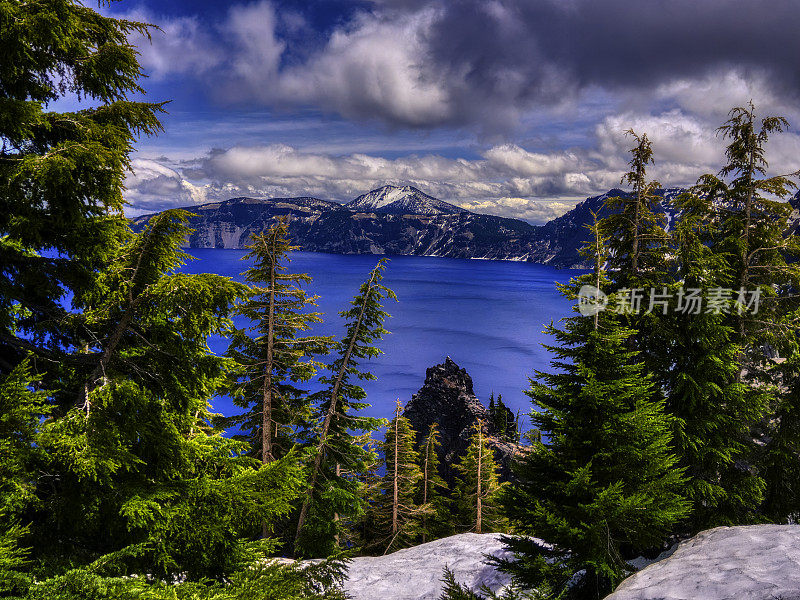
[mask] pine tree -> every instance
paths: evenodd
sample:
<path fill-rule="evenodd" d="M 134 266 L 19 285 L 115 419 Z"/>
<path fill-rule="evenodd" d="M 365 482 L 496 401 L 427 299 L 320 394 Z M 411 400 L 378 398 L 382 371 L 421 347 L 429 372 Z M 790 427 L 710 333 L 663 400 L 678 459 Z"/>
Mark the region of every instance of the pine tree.
<path fill-rule="evenodd" d="M 178 572 L 193 578 L 212 576 L 265 596 L 274 588 L 305 598 L 327 597 L 327 576 L 311 575 L 309 586 L 289 568 L 247 569 L 238 576 L 231 572 L 260 559 L 275 545 L 269 540 L 246 542 L 253 524 L 285 518 L 304 488 L 297 456 L 290 455 L 259 468 L 242 443 L 224 437 L 210 427 L 210 401 L 226 380 L 233 362 L 209 352 L 207 337 L 229 332 L 232 305 L 247 293 L 244 287 L 221 276 L 180 274 L 188 213 L 173 210 L 152 218 L 142 234 L 133 234 L 123 214 L 123 183 L 136 137 L 160 131 L 161 105 L 131 101 L 129 96 L 140 93 L 137 54 L 128 37 L 148 33 L 148 25 L 104 16 L 73 0 L 0 3 L 0 46 L 4 54 L 0 74 L 3 115 L 0 126 L 0 401 L 4 406 L 0 427 L 0 495 L 0 589 L 32 599 L 175 597 L 175 589 L 118 575 L 136 572 L 162 576 Z M 81 97 L 87 108 L 70 114 L 45 110 L 67 93 Z M 214 585 L 185 583 L 177 595 L 195 598 Z M 216 596 L 230 595 L 219 584 Z"/>
<path fill-rule="evenodd" d="M 715 248 L 718 253 L 725 255 L 731 267 L 727 287 L 752 291 L 758 288 L 763 296 L 757 316 L 751 311 L 736 311 L 737 342 L 744 346 L 740 369 L 744 369 L 744 361 L 758 361 L 760 357 L 752 354 L 767 342 L 779 348 L 783 340 L 792 336 L 780 317 L 797 307 L 797 297 L 786 286 L 796 288 L 800 277 L 800 268 L 796 263 L 800 250 L 794 236 L 784 236 L 786 220 L 792 209 L 785 200 L 796 186 L 794 180 L 800 173 L 768 177 L 765 145 L 772 134 L 783 132 L 789 125 L 784 117 L 770 116 L 757 121 L 754 104 L 735 108 L 730 111 L 730 119 L 718 129 L 729 142 L 726 151 L 727 163 L 717 175 L 706 174 L 700 178 L 697 189 L 711 201 L 721 206 L 721 238 Z"/>
<path fill-rule="evenodd" d="M 430 512 L 429 506 L 417 504 L 418 491 L 423 475 L 418 463 L 419 457 L 415 449 L 416 435 L 409 422 L 404 416 L 399 400 L 397 400 L 394 417 L 388 424 L 382 449 L 385 474 L 380 482 L 374 509 L 375 521 L 375 539 L 371 545 L 385 553 L 415 544 L 420 536 L 423 517 Z"/>
<path fill-rule="evenodd" d="M 750 431 L 766 410 L 769 396 L 764 389 L 748 385 L 738 379 L 740 347 L 736 342 L 736 333 L 726 312 L 734 310 L 733 303 L 716 312 L 706 310 L 712 290 L 724 283 L 730 272 L 725 256 L 713 250 L 720 234 L 716 211 L 708 198 L 688 193 L 677 199 L 680 215 L 673 234 L 676 251 L 676 292 L 683 306 L 674 305 L 669 318 L 662 321 L 672 342 L 667 351 L 671 368 L 661 376 L 667 399 L 666 408 L 673 417 L 673 446 L 688 479 L 687 496 L 694 503 L 689 528 L 692 533 L 712 526 L 748 523 L 756 519 L 764 487 L 764 480 L 751 469 L 741 469 L 741 461 L 752 459 Z M 695 310 L 687 299 L 690 290 L 698 290 L 704 308 Z"/>
<path fill-rule="evenodd" d="M 796 323 L 800 283 L 800 247 L 795 236 L 785 236 L 786 220 L 792 208 L 785 201 L 794 187 L 798 173 L 768 177 L 765 147 L 769 137 L 785 130 L 789 126 L 785 118 L 770 116 L 759 120 L 751 102 L 747 107 L 734 107 L 720 131 L 729 142 L 726 151 L 727 163 L 716 176 L 708 174 L 700 178 L 697 190 L 718 208 L 719 234 L 711 247 L 729 265 L 722 286 L 733 289 L 733 300 L 740 294 L 760 294 L 758 307 L 738 305 L 730 313 L 726 322 L 733 330 L 732 340 L 740 347 L 735 361 L 737 381 L 745 381 L 758 402 L 751 402 L 732 418 L 743 425 L 731 441 L 741 446 L 739 465 L 748 465 L 751 472 L 760 464 L 767 479 L 751 496 L 763 491 L 763 484 L 769 489 L 766 510 L 774 518 L 783 512 L 776 497 L 776 489 L 788 490 L 784 474 L 793 469 L 797 460 L 790 460 L 785 471 L 775 467 L 792 456 L 786 450 L 800 445 L 800 434 L 790 434 L 791 429 L 782 426 L 781 421 L 792 422 L 795 402 L 791 391 L 782 392 L 780 386 L 794 377 L 789 374 L 793 361 L 781 369 L 773 369 L 772 355 L 793 356 L 797 332 Z M 752 425 L 762 417 L 761 431 L 768 443 L 763 449 L 753 443 Z"/>
<path fill-rule="evenodd" d="M 646 548 L 660 545 L 674 524 L 686 516 L 689 506 L 682 496 L 683 475 L 670 451 L 671 423 L 636 350 L 629 349 L 629 340 L 634 332 L 622 325 L 614 312 L 602 311 L 593 316 L 576 316 L 565 320 L 564 328 L 547 327 L 558 345 L 546 346 L 556 357 L 551 363 L 556 373 L 538 372 L 528 393 L 534 402 L 533 425 L 543 433 L 542 441 L 515 464 L 515 481 L 501 493 L 502 506 L 515 531 L 524 536 L 506 539 L 507 546 L 521 556 L 519 563 L 507 565 L 522 581 L 535 588 L 544 583 L 573 597 L 597 598 L 610 591 L 631 570 L 624 559 Z M 601 250 L 586 249 L 595 255 L 596 272 L 578 278 L 560 288 L 567 299 L 575 299 L 581 286 L 606 282 L 601 260 L 603 253 L 599 236 L 594 245 Z M 524 535 L 539 537 L 552 547 L 541 547 Z M 566 585 L 579 570 L 584 573 L 574 585 Z M 596 236 L 602 235 L 597 227 L 592 227 Z"/>
<path fill-rule="evenodd" d="M 638 135 L 632 129 L 627 132 L 637 143 L 631 150 L 630 170 L 622 180 L 633 188 L 631 194 L 607 199 L 605 204 L 611 213 L 601 221 L 601 231 L 609 242 L 609 266 L 616 289 L 623 288 L 648 287 L 660 283 L 653 280 L 653 275 L 662 274 L 666 251 L 665 247 L 664 216 L 657 213 L 661 197 L 656 193 L 660 186 L 659 182 L 647 180 L 647 167 L 654 162 L 652 146 L 646 134 Z"/>
<path fill-rule="evenodd" d="M 499 480 L 498 467 L 491 448 L 488 444 L 485 430 L 485 423 L 478 421 L 466 453 L 454 467 L 458 473 L 454 488 L 454 499 L 457 527 L 464 531 L 471 531 L 477 533 L 487 533 L 504 529 L 504 522 L 501 516 L 498 502 Z"/>
<path fill-rule="evenodd" d="M 784 362 L 776 366 L 771 374 L 774 381 L 780 382 L 782 391 L 780 401 L 773 418 L 767 425 L 766 431 L 769 441 L 760 463 L 765 485 L 763 512 L 768 520 L 778 523 L 797 523 L 800 518 L 800 436 L 797 431 L 800 426 L 800 354 L 796 349 Z"/>
<path fill-rule="evenodd" d="M 222 420 L 225 427 L 236 427 L 247 432 L 244 437 L 250 442 L 253 455 L 259 456 L 264 464 L 286 455 L 295 444 L 303 441 L 301 437 L 310 427 L 311 407 L 308 393 L 296 385 L 313 377 L 315 370 L 314 355 L 325 354 L 332 343 L 331 338 L 298 335 L 322 320 L 319 313 L 304 311 L 315 304 L 316 297 L 310 297 L 301 286 L 311 281 L 310 275 L 287 272 L 290 253 L 297 249 L 288 238 L 288 223 L 282 218 L 266 232 L 254 235 L 244 259 L 254 261 L 245 274 L 245 280 L 251 284 L 252 295 L 236 309 L 253 324 L 249 329 L 234 330 L 228 353 L 243 368 L 234 386 L 235 391 L 234 402 L 248 412 Z"/>
<path fill-rule="evenodd" d="M 371 432 L 383 425 L 386 421 L 357 415 L 355 412 L 367 407 L 364 390 L 352 381 L 354 377 L 363 380 L 375 379 L 370 373 L 359 370 L 357 360 L 375 358 L 382 352 L 372 344 L 387 333 L 382 324 L 388 315 L 382 308 L 381 301 L 386 298 L 396 299 L 395 293 L 381 283 L 387 259 L 381 259 L 351 302 L 352 308 L 339 314 L 347 321 L 346 335 L 336 346 L 338 357 L 328 369 L 330 374 L 319 379 L 325 389 L 315 394 L 315 398 L 319 403 L 316 417 L 320 425 L 309 470 L 308 486 L 298 518 L 294 545 L 296 554 L 317 555 L 330 555 L 338 550 L 337 538 L 342 524 L 334 516 L 359 517 L 365 509 L 360 475 L 366 472 L 375 458 L 354 435 L 354 431 Z M 337 469 L 341 470 L 345 474 L 337 474 Z"/>
<path fill-rule="evenodd" d="M 300 492 L 300 467 L 295 456 L 269 467 L 254 470 L 255 462 L 242 456 L 247 446 L 209 430 L 209 400 L 224 385 L 232 360 L 212 354 L 207 345 L 208 336 L 227 333 L 233 304 L 247 292 L 245 287 L 219 275 L 188 275 L 176 272 L 185 256 L 179 247 L 189 232 L 184 211 L 169 211 L 152 219 L 142 234 L 130 235 L 112 263 L 97 277 L 96 287 L 81 300 L 87 336 L 85 367 L 72 378 L 73 393 L 57 396 L 52 418 L 41 425 L 35 442 L 47 454 L 46 473 L 57 473 L 57 485 L 44 488 L 40 499 L 47 519 L 37 522 L 31 533 L 43 549 L 93 557 L 132 544 L 148 542 L 150 550 L 138 560 L 151 572 L 189 571 L 193 576 L 219 575 L 234 568 L 245 549 L 238 540 L 250 534 L 252 524 L 284 517 Z M 64 549 L 53 544 L 53 537 L 70 545 Z"/>
<path fill-rule="evenodd" d="M 592 252 L 597 253 L 597 239 L 603 238 L 602 251 L 606 263 L 604 267 L 608 280 L 603 291 L 607 294 L 618 292 L 633 299 L 635 294 L 642 298 L 644 306 L 625 315 L 627 326 L 637 332 L 629 340 L 630 347 L 640 351 L 645 365 L 645 372 L 658 376 L 670 368 L 659 349 L 669 345 L 669 340 L 664 337 L 663 310 L 649 310 L 650 294 L 663 293 L 671 280 L 669 237 L 665 230 L 665 217 L 659 210 L 661 199 L 658 192 L 661 183 L 648 179 L 647 169 L 654 162 L 652 145 L 646 134 L 638 135 L 631 129 L 627 133 L 636 142 L 631 151 L 630 169 L 621 180 L 633 188 L 628 195 L 606 199 L 605 206 L 610 214 L 596 223 L 599 236 L 590 243 Z"/>
<path fill-rule="evenodd" d="M 419 446 L 420 464 L 422 475 L 417 501 L 420 506 L 428 506 L 429 510 L 423 513 L 421 517 L 421 542 L 425 542 L 451 535 L 454 531 L 449 502 L 450 490 L 440 473 L 439 447 L 441 443 L 437 424 L 433 423 Z"/>
<path fill-rule="evenodd" d="M 84 357 L 71 352 L 76 345 L 76 317 L 60 300 L 70 294 L 79 299 L 95 277 L 96 270 L 108 261 L 127 225 L 123 213 L 123 182 L 130 163 L 129 154 L 138 136 L 154 134 L 162 129 L 157 117 L 163 105 L 131 101 L 128 96 L 141 92 L 136 51 L 127 39 L 135 33 L 147 35 L 147 24 L 106 17 L 73 0 L 44 0 L 36 2 L 3 2 L 0 6 L 0 48 L 4 57 L 0 72 L 0 86 L 4 118 L 0 120 L 0 353 L 0 374 L 9 373 L 32 352 L 35 358 L 30 364 L 43 385 L 54 390 L 62 384 L 62 371 L 79 366 Z M 83 98 L 89 107 L 76 112 L 47 110 L 68 93 Z"/>

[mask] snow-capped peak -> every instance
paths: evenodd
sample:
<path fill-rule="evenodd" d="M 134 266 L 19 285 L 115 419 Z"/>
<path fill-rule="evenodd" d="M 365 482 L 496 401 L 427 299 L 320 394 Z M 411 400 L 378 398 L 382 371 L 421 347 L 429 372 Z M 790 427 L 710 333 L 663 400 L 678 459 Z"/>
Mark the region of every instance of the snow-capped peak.
<path fill-rule="evenodd" d="M 413 186 L 405 186 L 399 187 L 391 185 L 387 185 L 371 191 L 356 198 L 344 206 L 352 210 L 387 213 L 435 215 L 440 214 L 455 214 L 469 211 L 427 195 Z"/>

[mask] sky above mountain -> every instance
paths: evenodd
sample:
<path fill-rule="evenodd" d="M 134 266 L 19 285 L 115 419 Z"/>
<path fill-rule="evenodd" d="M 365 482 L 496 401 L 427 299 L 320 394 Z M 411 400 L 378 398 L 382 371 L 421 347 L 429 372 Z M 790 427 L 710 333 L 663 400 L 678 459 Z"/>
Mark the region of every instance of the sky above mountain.
<path fill-rule="evenodd" d="M 796 0 L 406 0 L 274 0 L 253 2 L 124 0 L 102 10 L 111 15 L 155 23 L 152 40 L 132 39 L 140 49 L 148 100 L 170 100 L 164 134 L 140 141 L 128 182 L 130 214 L 245 195 L 258 197 L 308 195 L 345 202 L 383 184 L 412 185 L 434 196 L 472 210 L 542 222 L 565 212 L 581 199 L 619 185 L 632 141 L 624 132 L 631 128 L 652 138 L 656 162 L 651 174 L 666 186 L 691 185 L 701 173 L 720 170 L 725 142 L 715 133 L 730 108 L 754 100 L 760 114 L 781 114 L 800 127 L 800 2 Z M 771 141 L 768 150 L 773 172 L 786 173 L 800 168 L 800 138 L 797 127 Z"/>

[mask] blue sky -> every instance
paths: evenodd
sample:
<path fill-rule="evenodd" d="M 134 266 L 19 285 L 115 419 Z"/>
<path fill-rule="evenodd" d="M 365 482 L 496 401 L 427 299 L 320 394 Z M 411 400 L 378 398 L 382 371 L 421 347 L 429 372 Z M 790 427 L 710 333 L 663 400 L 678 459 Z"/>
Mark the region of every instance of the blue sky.
<path fill-rule="evenodd" d="M 245 195 L 257 197 L 311 195 L 343 202 L 383 184 L 412 184 L 435 196 L 474 210 L 543 222 L 568 210 L 579 200 L 618 185 L 625 168 L 630 140 L 623 134 L 629 127 L 652 137 L 656 161 L 651 174 L 666 186 L 692 184 L 701 173 L 720 169 L 724 142 L 714 134 L 731 107 L 754 99 L 761 113 L 778 113 L 798 122 L 800 3 L 796 0 L 771 0 L 769 10 L 754 0 L 655 1 L 607 0 L 338 0 L 237 2 L 124 0 L 104 10 L 109 14 L 158 24 L 152 40 L 131 39 L 140 49 L 148 100 L 170 100 L 164 134 L 140 142 L 127 188 L 131 214 Z M 800 137 L 792 130 L 770 144 L 771 166 L 779 173 L 800 168 Z"/>

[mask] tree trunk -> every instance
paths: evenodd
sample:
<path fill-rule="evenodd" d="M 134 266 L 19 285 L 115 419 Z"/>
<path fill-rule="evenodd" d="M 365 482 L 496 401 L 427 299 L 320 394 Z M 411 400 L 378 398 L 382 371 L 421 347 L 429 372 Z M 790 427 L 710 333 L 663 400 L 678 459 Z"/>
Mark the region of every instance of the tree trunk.
<path fill-rule="evenodd" d="M 273 440 L 272 431 L 272 376 L 274 357 L 274 323 L 275 301 L 275 247 L 274 240 L 272 240 L 272 247 L 267 249 L 271 257 L 270 266 L 270 288 L 268 318 L 267 345 L 267 355 L 264 367 L 264 381 L 262 403 L 262 464 L 265 465 L 274 460 L 272 445 Z M 262 521 L 262 538 L 268 538 L 268 522 Z"/>
<path fill-rule="evenodd" d="M 268 317 L 267 346 L 267 355 L 264 367 L 264 382 L 262 402 L 262 464 L 267 464 L 274 459 L 272 448 L 272 376 L 274 357 L 274 323 L 275 301 L 275 250 L 274 245 L 267 249 L 271 256 L 270 271 L 270 287 Z"/>
<path fill-rule="evenodd" d="M 393 483 L 392 525 L 392 531 L 393 535 L 397 533 L 398 529 L 398 521 L 399 499 L 398 495 L 399 491 L 398 480 L 398 466 L 399 460 L 398 453 L 399 443 L 398 439 L 399 429 L 399 406 L 396 412 L 395 425 L 394 454 Z"/>
<path fill-rule="evenodd" d="M 307 490 L 298 520 L 298 524 L 295 537 L 295 548 L 302 531 L 321 466 L 327 436 L 336 407 L 336 401 L 341 383 L 348 367 L 351 355 L 361 328 L 364 314 L 372 289 L 375 283 L 376 274 L 374 272 L 368 284 L 356 323 L 335 382 L 332 389 L 330 406 L 324 421 L 310 478 L 309 486 Z"/>
<path fill-rule="evenodd" d="M 477 508 L 476 529 L 476 533 L 481 533 L 482 525 L 482 497 L 481 499 L 482 491 L 482 424 L 479 423 L 479 443 L 478 452 L 477 475 Z"/>
<path fill-rule="evenodd" d="M 424 507 L 427 504 L 428 488 L 428 465 L 430 453 L 431 437 L 430 439 L 430 433 L 426 442 L 423 473 L 423 494 L 422 503 Z M 422 543 L 427 542 L 426 519 L 426 515 L 423 511 L 422 518 Z"/>

